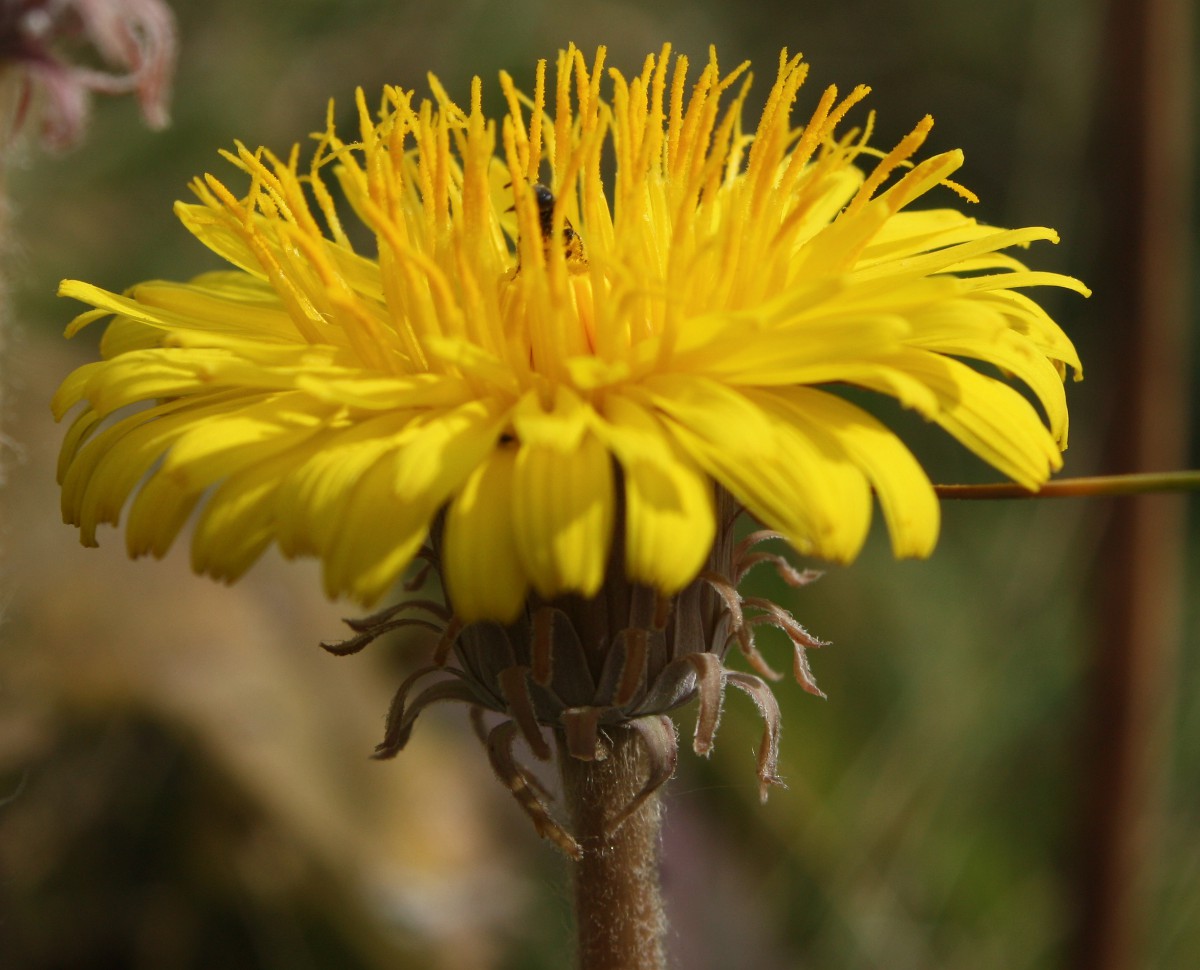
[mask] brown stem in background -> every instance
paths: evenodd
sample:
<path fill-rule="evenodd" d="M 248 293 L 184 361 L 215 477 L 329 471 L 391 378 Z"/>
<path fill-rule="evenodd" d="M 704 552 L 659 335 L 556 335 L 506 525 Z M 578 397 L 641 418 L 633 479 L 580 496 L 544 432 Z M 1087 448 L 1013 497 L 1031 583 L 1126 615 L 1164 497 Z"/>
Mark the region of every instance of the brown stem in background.
<path fill-rule="evenodd" d="M 1107 165 L 1098 197 L 1108 216 L 1105 261 L 1097 298 L 1104 301 L 1120 397 L 1104 466 L 1123 472 L 1184 466 L 1187 424 L 1186 341 L 1191 174 L 1190 95 L 1191 0 L 1111 0 L 1101 76 L 1108 80 L 1097 108 L 1101 156 Z M 1099 558 L 1097 636 L 1091 674 L 1077 895 L 1081 903 L 1073 964 L 1081 970 L 1129 970 L 1146 965 L 1144 924 L 1150 902 L 1172 698 L 1171 683 L 1178 650 L 1184 498 L 1155 496 L 1113 502 Z"/>
<path fill-rule="evenodd" d="M 604 761 L 583 761 L 571 756 L 560 742 L 559 756 L 570 829 L 584 851 L 581 860 L 572 863 L 580 970 L 663 970 L 666 966 L 664 935 L 667 927 L 659 879 L 662 809 L 658 793 L 654 794 L 613 833 L 607 833 L 608 823 L 637 797 L 647 777 L 648 765 L 635 730 L 621 727 L 610 730 L 612 749 Z"/>

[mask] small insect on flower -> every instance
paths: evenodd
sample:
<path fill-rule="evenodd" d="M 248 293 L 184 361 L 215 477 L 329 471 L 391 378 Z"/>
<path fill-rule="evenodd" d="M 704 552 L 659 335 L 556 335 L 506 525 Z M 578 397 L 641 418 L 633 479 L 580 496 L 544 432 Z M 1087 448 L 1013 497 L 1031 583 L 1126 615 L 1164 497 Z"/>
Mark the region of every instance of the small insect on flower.
<path fill-rule="evenodd" d="M 548 261 L 553 237 L 553 228 L 555 197 L 552 191 L 544 184 L 536 183 L 532 186 L 538 208 L 539 223 L 543 241 L 544 251 Z M 587 263 L 582 240 L 569 221 L 563 218 L 562 243 L 568 268 L 577 271 L 581 270 Z"/>

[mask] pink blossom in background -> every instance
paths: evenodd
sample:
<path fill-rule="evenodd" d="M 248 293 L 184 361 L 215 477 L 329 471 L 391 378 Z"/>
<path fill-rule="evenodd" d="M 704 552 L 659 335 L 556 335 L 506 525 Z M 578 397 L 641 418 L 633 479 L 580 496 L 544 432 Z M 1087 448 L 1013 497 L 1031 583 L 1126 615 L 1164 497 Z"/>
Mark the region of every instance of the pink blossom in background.
<path fill-rule="evenodd" d="M 171 11 L 161 0 L 0 0 L 0 84 L 16 88 L 10 95 L 15 105 L 3 140 L 8 143 L 34 115 L 40 121 L 40 140 L 47 149 L 64 150 L 78 144 L 87 123 L 89 93 L 121 94 L 135 93 L 148 126 L 159 129 L 168 123 L 167 103 L 176 50 L 175 25 Z M 93 49 L 105 69 L 76 62 L 81 44 Z"/>

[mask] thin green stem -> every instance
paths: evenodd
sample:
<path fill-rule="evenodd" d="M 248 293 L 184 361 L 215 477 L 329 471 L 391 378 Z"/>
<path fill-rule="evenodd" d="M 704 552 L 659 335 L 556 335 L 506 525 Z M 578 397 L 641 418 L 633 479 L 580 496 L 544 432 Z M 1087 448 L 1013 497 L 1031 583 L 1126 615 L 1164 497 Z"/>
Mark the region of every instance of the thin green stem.
<path fill-rule="evenodd" d="M 1058 479 L 1047 483 L 1035 492 L 1014 483 L 1002 483 L 975 485 L 935 485 L 934 489 L 939 498 L 961 500 L 1030 499 L 1047 498 L 1120 496 L 1164 492 L 1200 491 L 1200 471 L 1191 470 L 1176 472 L 1148 473 Z"/>

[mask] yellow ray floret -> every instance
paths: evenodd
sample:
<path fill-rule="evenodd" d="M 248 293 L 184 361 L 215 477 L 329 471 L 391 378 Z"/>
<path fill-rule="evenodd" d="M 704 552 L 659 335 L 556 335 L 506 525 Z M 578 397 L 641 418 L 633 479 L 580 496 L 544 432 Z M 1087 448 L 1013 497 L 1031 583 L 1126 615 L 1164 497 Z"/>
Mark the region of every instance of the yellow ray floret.
<path fill-rule="evenodd" d="M 784 52 L 756 129 L 742 127 L 749 65 L 722 73 L 714 50 L 699 72 L 666 47 L 629 78 L 571 47 L 558 56 L 554 78 L 539 64 L 531 98 L 502 74 L 505 116 L 486 118 L 478 78 L 464 108 L 431 77 L 432 100 L 389 87 L 374 111 L 359 91 L 357 131 L 346 137 L 334 130 L 332 105 L 310 163 L 240 146 L 224 155 L 237 180 L 205 175 L 192 185 L 198 202 L 176 207 L 183 225 L 230 267 L 183 283 L 148 281 L 120 295 L 72 280 L 60 292 L 90 306 L 68 333 L 109 317 L 99 360 L 69 375 L 53 401 L 58 418 L 78 407 L 59 460 L 64 516 L 93 544 L 99 523 L 116 524 L 126 508 L 129 552 L 162 555 L 194 514 L 194 568 L 233 581 L 274 543 L 284 554 L 320 557 L 328 593 L 369 603 L 384 595 L 434 533 L 453 608 L 463 620 L 513 620 L 530 594 L 597 593 L 617 547 L 628 577 L 671 594 L 695 578 L 713 541 L 718 487 L 803 553 L 847 561 L 859 552 L 878 502 L 897 556 L 928 555 L 938 535 L 938 507 L 927 477 L 900 438 L 837 389 L 854 385 L 914 409 L 1013 480 L 1034 489 L 1059 467 L 1068 429 L 1063 377 L 1081 366 L 1069 339 L 1024 289 L 1048 285 L 1088 293 L 1075 279 L 1031 270 L 1007 251 L 1057 237 L 1050 229 L 991 229 L 946 205 L 971 193 L 949 180 L 964 160 L 958 151 L 916 160 L 932 121 L 925 118 L 890 151 L 869 147 L 870 129 L 840 130 L 867 90 L 827 88 L 806 120 L 794 108 L 808 65 Z M 933 207 L 909 208 L 932 192 Z"/>

